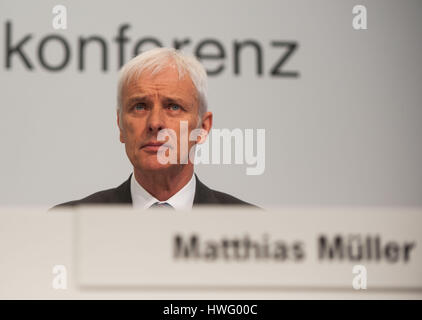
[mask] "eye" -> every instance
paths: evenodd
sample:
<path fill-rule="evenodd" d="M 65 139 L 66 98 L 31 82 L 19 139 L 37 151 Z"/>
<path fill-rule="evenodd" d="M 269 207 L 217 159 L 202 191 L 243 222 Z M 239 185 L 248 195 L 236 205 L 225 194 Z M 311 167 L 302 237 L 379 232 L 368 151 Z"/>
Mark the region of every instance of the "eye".
<path fill-rule="evenodd" d="M 138 111 L 142 110 L 145 110 L 145 106 L 146 107 L 144 103 L 137 103 L 134 107 L 135 110 L 140 110 Z"/>
<path fill-rule="evenodd" d="M 169 109 L 173 111 L 176 111 L 181 109 L 181 107 L 179 105 L 175 104 L 171 104 L 168 106 L 168 110 Z"/>

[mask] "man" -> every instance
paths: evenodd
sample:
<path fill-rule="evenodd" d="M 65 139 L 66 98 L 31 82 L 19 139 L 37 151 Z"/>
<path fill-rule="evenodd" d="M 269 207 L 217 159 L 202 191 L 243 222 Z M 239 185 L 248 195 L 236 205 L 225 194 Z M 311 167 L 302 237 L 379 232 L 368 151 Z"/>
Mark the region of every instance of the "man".
<path fill-rule="evenodd" d="M 196 144 L 204 142 L 212 126 L 213 115 L 207 109 L 206 86 L 207 76 L 204 68 L 194 57 L 170 48 L 158 48 L 143 53 L 134 58 L 121 68 L 119 79 L 118 92 L 117 122 L 120 132 L 120 141 L 125 144 L 126 153 L 134 169 L 128 180 L 116 188 L 98 192 L 80 200 L 68 202 L 55 207 L 95 204 L 132 204 L 134 208 L 144 209 L 162 206 L 179 210 L 189 210 L 198 205 L 251 205 L 225 193 L 212 190 L 203 184 L 194 173 L 194 166 L 189 155 L 189 150 L 195 150 Z M 183 137 L 193 137 L 195 137 L 184 143 Z M 181 148 L 187 144 L 188 148 Z"/>

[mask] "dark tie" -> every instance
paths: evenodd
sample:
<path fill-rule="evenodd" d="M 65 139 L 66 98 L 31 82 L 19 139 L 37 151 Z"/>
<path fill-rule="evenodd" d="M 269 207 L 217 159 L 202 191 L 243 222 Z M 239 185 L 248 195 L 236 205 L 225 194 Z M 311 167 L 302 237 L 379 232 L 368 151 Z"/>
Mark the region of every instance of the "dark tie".
<path fill-rule="evenodd" d="M 160 203 L 161 202 L 157 202 L 155 203 L 148 208 L 153 209 L 159 208 L 162 209 L 174 209 L 170 204 L 166 202 Z"/>

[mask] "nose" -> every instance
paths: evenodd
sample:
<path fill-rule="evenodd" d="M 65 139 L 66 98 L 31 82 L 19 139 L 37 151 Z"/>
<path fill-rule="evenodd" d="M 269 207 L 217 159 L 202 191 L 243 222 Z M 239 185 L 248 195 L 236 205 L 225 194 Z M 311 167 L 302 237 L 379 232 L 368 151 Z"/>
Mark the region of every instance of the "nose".
<path fill-rule="evenodd" d="M 151 133 L 157 133 L 161 130 L 164 129 L 164 121 L 163 116 L 164 116 L 161 111 L 161 107 L 159 106 L 154 106 L 151 110 L 148 119 L 148 131 Z"/>

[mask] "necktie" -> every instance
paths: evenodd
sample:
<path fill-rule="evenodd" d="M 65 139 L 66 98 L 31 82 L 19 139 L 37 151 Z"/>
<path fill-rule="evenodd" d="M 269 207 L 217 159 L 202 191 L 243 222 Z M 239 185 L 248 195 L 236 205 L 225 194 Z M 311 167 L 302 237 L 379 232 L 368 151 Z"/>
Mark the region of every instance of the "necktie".
<path fill-rule="evenodd" d="M 165 202 L 161 203 L 160 202 L 156 202 L 148 208 L 153 209 L 159 208 L 162 209 L 171 209 L 175 210 L 174 209 L 169 203 Z"/>

